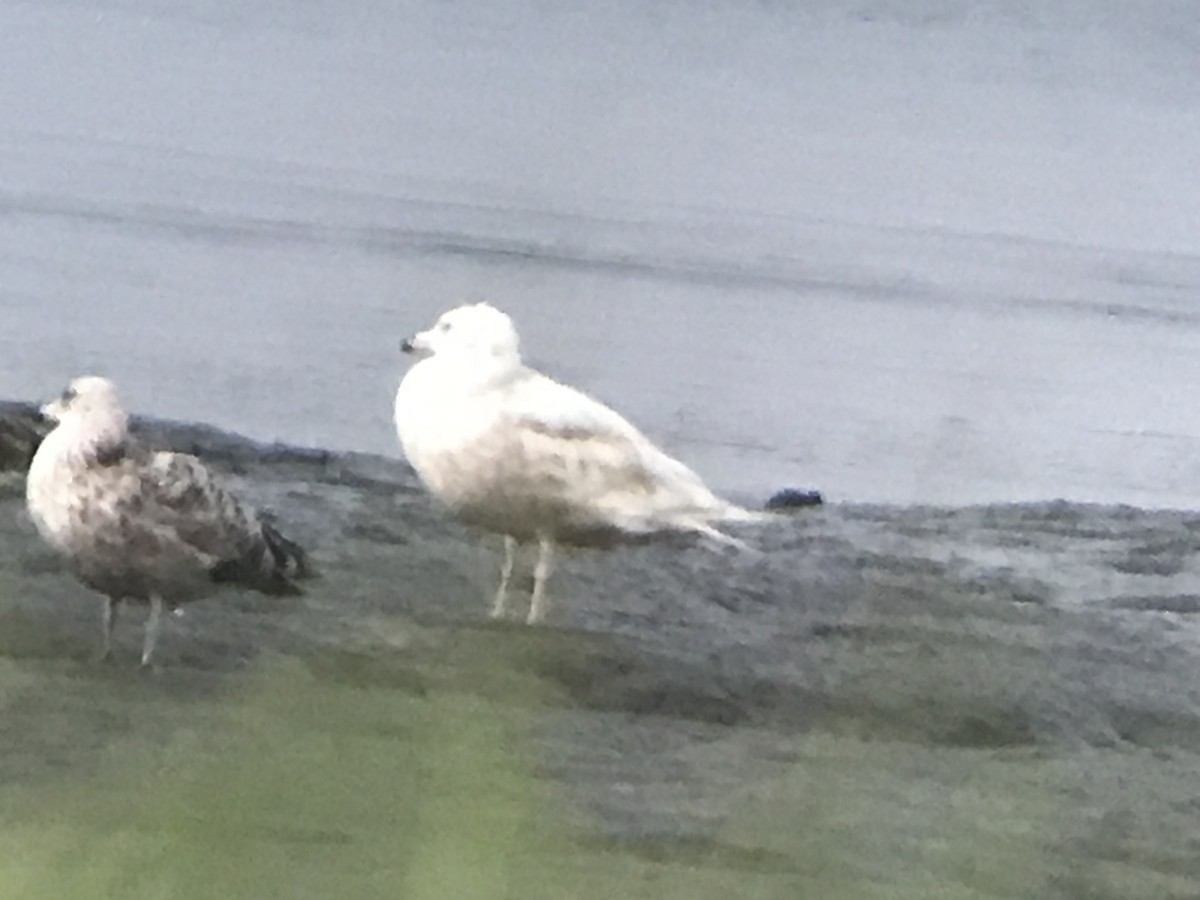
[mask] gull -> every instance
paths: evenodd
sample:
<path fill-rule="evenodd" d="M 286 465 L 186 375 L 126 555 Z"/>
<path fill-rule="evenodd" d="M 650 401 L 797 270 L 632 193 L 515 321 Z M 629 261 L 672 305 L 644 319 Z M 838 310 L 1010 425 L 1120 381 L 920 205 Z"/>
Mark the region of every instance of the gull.
<path fill-rule="evenodd" d="M 400 350 L 417 358 L 400 383 L 395 400 L 395 421 L 403 452 L 428 490 L 465 523 L 505 536 L 505 554 L 491 615 L 506 616 L 509 585 L 519 544 L 537 542 L 538 551 L 527 623 L 541 622 L 547 610 L 545 586 L 551 572 L 556 545 L 607 546 L 668 533 L 696 533 L 719 543 L 745 547 L 716 527 L 720 523 L 761 521 L 767 515 L 741 508 L 716 496 L 690 468 L 661 450 L 617 412 L 585 394 L 523 365 L 517 332 L 511 318 L 486 302 L 458 307 L 443 314 L 431 328 L 403 341 Z"/>
<path fill-rule="evenodd" d="M 300 594 L 292 579 L 310 574 L 304 551 L 217 481 L 196 456 L 141 448 L 129 437 L 128 420 L 113 383 L 98 376 L 74 378 L 60 398 L 41 407 L 43 416 L 56 423 L 34 454 L 26 480 L 26 505 L 41 536 L 62 555 L 79 580 L 105 596 L 102 660 L 111 657 L 113 631 L 123 600 L 150 604 L 141 657 L 143 667 L 151 665 L 164 604 L 171 609 L 214 592 L 222 583 L 233 583 L 273 595 Z"/>

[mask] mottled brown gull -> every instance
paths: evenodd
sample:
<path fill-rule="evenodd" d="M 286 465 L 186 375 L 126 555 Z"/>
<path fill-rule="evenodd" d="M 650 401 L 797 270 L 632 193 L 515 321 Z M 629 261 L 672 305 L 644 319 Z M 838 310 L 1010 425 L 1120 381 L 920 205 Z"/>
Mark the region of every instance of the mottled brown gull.
<path fill-rule="evenodd" d="M 73 380 L 61 397 L 41 408 L 44 416 L 57 423 L 38 448 L 27 475 L 27 507 L 42 537 L 64 556 L 80 581 L 105 595 L 103 658 L 110 656 L 113 630 L 122 600 L 149 603 L 141 664 L 151 663 L 164 604 L 171 608 L 212 593 L 222 583 L 233 583 L 278 596 L 300 593 L 291 578 L 308 574 L 304 552 L 214 479 L 196 456 L 143 449 L 130 438 L 127 416 L 110 381 L 90 375 Z"/>
<path fill-rule="evenodd" d="M 505 535 L 505 556 L 492 614 L 503 617 L 517 549 L 519 543 L 536 541 L 539 549 L 527 622 L 541 621 L 546 611 L 545 584 L 551 570 L 555 545 L 602 546 L 668 532 L 693 532 L 725 544 L 741 544 L 715 527 L 718 523 L 757 521 L 765 517 L 717 498 L 687 466 L 663 452 L 619 414 L 596 400 L 522 365 L 516 329 L 508 315 L 483 302 L 444 313 L 433 327 L 402 342 L 401 350 L 418 358 L 400 383 L 395 402 L 395 421 L 404 453 L 428 489 L 466 523 Z"/>

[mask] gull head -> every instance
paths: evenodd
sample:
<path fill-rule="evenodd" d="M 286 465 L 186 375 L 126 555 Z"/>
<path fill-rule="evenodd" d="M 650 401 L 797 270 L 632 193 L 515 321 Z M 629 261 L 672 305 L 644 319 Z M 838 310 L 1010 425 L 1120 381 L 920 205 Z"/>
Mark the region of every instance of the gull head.
<path fill-rule="evenodd" d="M 421 359 L 433 357 L 446 361 L 459 360 L 476 365 L 492 362 L 516 364 L 519 360 L 519 344 L 516 329 L 510 317 L 487 303 L 461 306 L 444 313 L 432 327 L 400 342 L 401 351 Z"/>
<path fill-rule="evenodd" d="M 72 380 L 58 398 L 42 406 L 40 412 L 47 419 L 59 423 L 96 417 L 124 417 L 125 415 L 114 385 L 107 379 L 97 376 L 82 376 Z"/>
<path fill-rule="evenodd" d="M 84 456 L 101 456 L 122 445 L 128 430 L 128 416 L 121 404 L 114 385 L 106 379 L 98 376 L 84 376 L 73 379 L 59 397 L 41 407 L 42 416 L 56 423 L 76 451 Z"/>

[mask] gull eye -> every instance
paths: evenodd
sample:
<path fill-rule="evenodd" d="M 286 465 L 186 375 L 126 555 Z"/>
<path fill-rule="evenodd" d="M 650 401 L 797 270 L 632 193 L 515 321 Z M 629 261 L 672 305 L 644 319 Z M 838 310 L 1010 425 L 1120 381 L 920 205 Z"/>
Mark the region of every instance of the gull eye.
<path fill-rule="evenodd" d="M 449 332 L 452 328 L 452 323 L 443 321 L 438 324 L 437 329 L 440 333 L 445 333 Z"/>
<path fill-rule="evenodd" d="M 60 399 L 63 404 L 66 405 L 70 404 L 77 396 L 77 392 L 74 387 L 68 386 L 61 395 Z"/>

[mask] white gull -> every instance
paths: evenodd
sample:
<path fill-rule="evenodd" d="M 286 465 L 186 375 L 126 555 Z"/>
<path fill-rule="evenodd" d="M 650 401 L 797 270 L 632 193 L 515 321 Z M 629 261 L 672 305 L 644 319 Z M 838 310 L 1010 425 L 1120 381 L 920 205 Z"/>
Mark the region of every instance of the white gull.
<path fill-rule="evenodd" d="M 718 523 L 759 521 L 767 516 L 732 504 L 714 495 L 690 468 L 663 452 L 624 418 L 605 405 L 522 364 L 517 333 L 510 317 L 487 303 L 459 307 L 443 314 L 433 327 L 402 342 L 402 350 L 418 358 L 399 385 L 395 403 L 395 421 L 404 453 L 427 488 L 464 522 L 505 535 L 505 556 L 492 614 L 503 617 L 518 543 L 537 541 L 539 549 L 527 622 L 541 621 L 546 611 L 545 584 L 551 570 L 555 545 L 602 546 L 664 533 L 692 532 L 726 544 L 743 545 L 715 527 Z"/>

